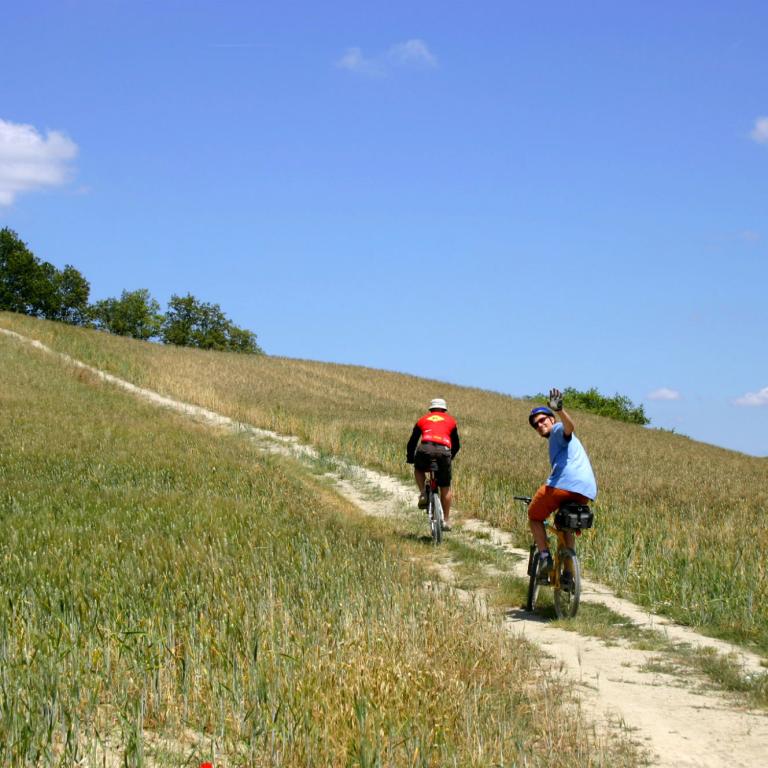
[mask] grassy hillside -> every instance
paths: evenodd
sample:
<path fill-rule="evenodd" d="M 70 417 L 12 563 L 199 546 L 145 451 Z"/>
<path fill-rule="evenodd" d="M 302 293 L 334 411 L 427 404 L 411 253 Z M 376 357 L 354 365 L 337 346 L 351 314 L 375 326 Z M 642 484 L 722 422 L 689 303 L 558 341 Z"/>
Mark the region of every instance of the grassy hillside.
<path fill-rule="evenodd" d="M 544 679 L 535 652 L 446 595 L 423 590 L 426 575 L 326 488 L 289 461 L 265 457 L 245 438 L 212 431 L 142 403 L 55 359 L 0 335 L 0 765 L 191 765 L 215 757 L 217 765 L 343 766 L 548 765 L 551 749 L 573 766 L 632 765 L 632 754 L 602 748 L 570 706 L 563 713 L 556 683 Z M 149 383 L 167 350 L 41 324 L 30 324 L 23 330 L 47 330 L 78 354 Z M 254 407 L 250 401 L 230 405 L 200 384 L 199 399 L 212 399 L 221 410 Z M 180 357 L 173 364 L 194 367 L 218 359 L 227 366 L 238 358 Z"/>
<path fill-rule="evenodd" d="M 444 396 L 459 420 L 463 447 L 455 466 L 458 508 L 516 532 L 521 543 L 528 541 L 524 512 L 510 501 L 513 494 L 532 491 L 549 473 L 545 445 L 527 425 L 526 414 L 530 404 L 494 393 L 363 368 L 270 357 L 258 358 L 200 352 L 141 343 L 10 314 L 0 314 L 0 323 L 132 381 L 256 425 L 296 435 L 329 452 L 407 479 L 410 475 L 404 461 L 404 447 L 412 425 L 433 396 Z M 764 524 L 768 490 L 765 480 L 768 461 L 698 443 L 681 436 L 575 412 L 577 431 L 592 459 L 600 486 L 596 528 L 582 539 L 581 548 L 588 570 L 632 599 L 711 633 L 755 645 L 768 654 L 768 577 L 762 554 L 768 545 L 768 528 Z"/>

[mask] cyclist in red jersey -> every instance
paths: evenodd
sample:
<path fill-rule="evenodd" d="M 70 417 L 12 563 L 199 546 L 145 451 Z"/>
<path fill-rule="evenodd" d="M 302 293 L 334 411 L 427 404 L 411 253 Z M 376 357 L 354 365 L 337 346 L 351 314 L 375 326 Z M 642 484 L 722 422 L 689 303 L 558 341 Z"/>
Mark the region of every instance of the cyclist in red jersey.
<path fill-rule="evenodd" d="M 419 492 L 418 508 L 423 508 L 427 505 L 424 490 L 426 475 L 433 459 L 438 463 L 437 479 L 444 516 L 444 530 L 450 530 L 449 520 L 452 497 L 451 486 L 452 471 L 451 466 L 452 460 L 460 449 L 460 443 L 456 420 L 447 411 L 447 404 L 443 398 L 432 399 L 428 412 L 416 422 L 407 446 L 407 463 L 414 464 L 414 473 Z"/>

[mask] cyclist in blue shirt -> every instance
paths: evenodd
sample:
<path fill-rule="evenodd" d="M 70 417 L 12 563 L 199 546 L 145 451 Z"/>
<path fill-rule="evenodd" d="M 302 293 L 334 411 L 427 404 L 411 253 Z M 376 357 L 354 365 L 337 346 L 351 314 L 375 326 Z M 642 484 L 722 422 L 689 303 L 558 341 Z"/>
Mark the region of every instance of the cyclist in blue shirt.
<path fill-rule="evenodd" d="M 529 423 L 548 443 L 551 472 L 547 480 L 537 491 L 528 508 L 529 524 L 539 552 L 539 578 L 543 581 L 548 578 L 553 562 L 549 551 L 544 521 L 564 503 L 570 501 L 586 505 L 597 496 L 596 480 L 587 454 L 582 444 L 575 435 L 573 420 L 563 408 L 563 395 L 558 389 L 551 389 L 549 397 L 549 407 L 541 406 L 533 408 L 529 415 Z M 565 531 L 566 543 L 568 547 L 574 547 L 574 535 L 572 531 Z M 558 423 L 556 412 L 561 417 Z"/>

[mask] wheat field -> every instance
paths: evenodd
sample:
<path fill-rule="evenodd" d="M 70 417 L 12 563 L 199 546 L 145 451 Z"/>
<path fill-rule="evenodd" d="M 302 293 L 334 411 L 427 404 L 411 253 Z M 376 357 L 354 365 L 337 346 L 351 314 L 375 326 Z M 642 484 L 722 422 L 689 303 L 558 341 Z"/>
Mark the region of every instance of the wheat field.
<path fill-rule="evenodd" d="M 535 648 L 506 636 L 494 620 L 460 604 L 448 591 L 423 589 L 429 574 L 317 479 L 289 460 L 265 456 L 246 438 L 206 428 L 140 403 L 72 366 L 0 336 L 0 724 L 0 765 L 183 766 L 210 759 L 218 766 L 550 766 L 552 753 L 571 766 L 634 766 L 639 758 L 623 740 L 605 743 L 576 712 L 563 680 L 543 675 Z M 289 362 L 165 354 L 175 351 L 31 322 L 3 314 L 0 323 L 26 332 L 47 328 L 59 348 L 147 384 L 173 360 L 185 397 L 262 422 L 284 430 L 301 419 L 284 405 L 253 397 L 252 377 L 270 380 L 274 393 Z M 340 429 L 322 449 L 331 451 L 337 438 L 345 453 L 358 454 L 364 433 Z M 232 364 L 233 378 L 225 390 L 207 376 Z M 320 419 L 306 424 L 315 441 L 323 430 Z M 170 392 L 173 377 L 153 384 Z M 303 387 L 311 384 L 313 366 L 307 366 Z M 387 464 L 386 451 L 367 461 Z M 334 392 L 347 388 L 342 377 Z"/>
<path fill-rule="evenodd" d="M 526 424 L 529 403 L 500 394 L 366 368 L 290 359 L 219 354 L 147 344 L 3 312 L 0 321 L 6 327 L 34 336 L 52 347 L 142 385 L 212 409 L 245 422 L 300 437 L 325 452 L 408 479 L 410 469 L 404 464 L 405 446 L 412 425 L 434 395 L 445 397 L 460 426 L 462 448 L 455 465 L 456 504 L 465 514 L 485 519 L 515 533 L 520 544 L 528 543 L 525 515 L 510 497 L 531 492 L 549 474 L 545 446 Z M 768 575 L 763 555 L 768 545 L 768 529 L 763 523 L 768 504 L 768 461 L 693 441 L 686 437 L 573 411 L 577 432 L 589 452 L 599 483 L 596 526 L 581 542 L 581 553 L 588 571 L 623 595 L 710 634 L 734 640 L 768 654 Z"/>

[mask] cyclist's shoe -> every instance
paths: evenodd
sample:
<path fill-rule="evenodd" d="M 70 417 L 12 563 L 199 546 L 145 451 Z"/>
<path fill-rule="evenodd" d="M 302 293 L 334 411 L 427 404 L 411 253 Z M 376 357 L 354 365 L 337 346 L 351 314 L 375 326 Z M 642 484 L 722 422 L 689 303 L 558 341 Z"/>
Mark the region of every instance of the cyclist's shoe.
<path fill-rule="evenodd" d="M 573 592 L 574 582 L 573 575 L 568 571 L 564 571 L 560 576 L 560 588 L 567 592 Z"/>
<path fill-rule="evenodd" d="M 442 530 L 445 532 L 450 532 L 451 530 L 451 526 L 447 520 L 443 520 Z"/>
<path fill-rule="evenodd" d="M 547 584 L 549 581 L 549 577 L 552 570 L 553 564 L 551 556 L 545 557 L 540 557 L 537 578 L 538 583 L 543 584 Z"/>
<path fill-rule="evenodd" d="M 418 500 L 418 504 L 417 504 L 419 509 L 426 509 L 427 505 L 427 499 L 425 494 L 423 493 L 422 492 L 419 496 Z"/>

